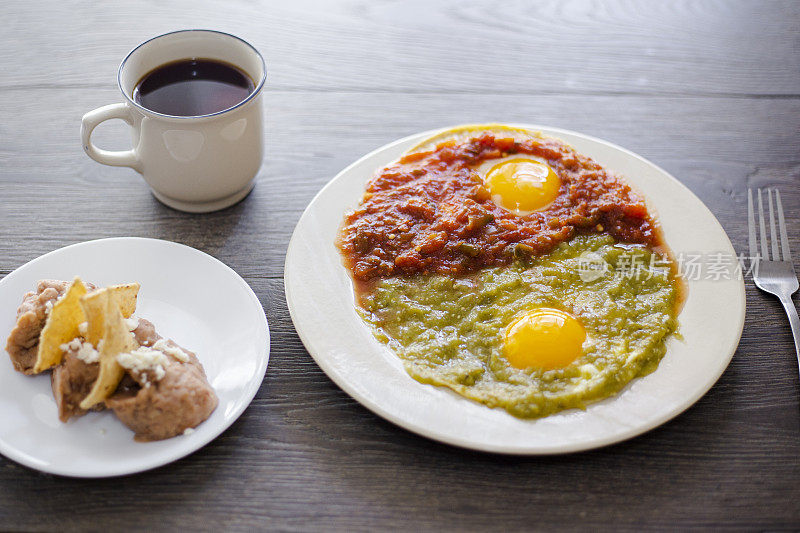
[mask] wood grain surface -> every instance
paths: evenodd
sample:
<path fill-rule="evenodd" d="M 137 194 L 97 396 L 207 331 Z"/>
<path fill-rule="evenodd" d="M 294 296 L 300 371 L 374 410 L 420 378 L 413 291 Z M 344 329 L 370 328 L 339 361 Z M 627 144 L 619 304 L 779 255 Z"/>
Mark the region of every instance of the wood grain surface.
<path fill-rule="evenodd" d="M 112 480 L 74 480 L 40 474 L 0 457 L 0 530 L 379 530 L 800 529 L 800 387 L 789 327 L 778 302 L 747 284 L 748 314 L 741 343 L 728 370 L 706 396 L 675 420 L 631 441 L 591 452 L 553 457 L 506 457 L 455 449 L 408 433 L 375 416 L 347 396 L 322 373 L 300 343 L 287 312 L 282 283 L 284 254 L 294 225 L 313 195 L 347 164 L 389 141 L 426 129 L 477 121 L 525 122 L 573 129 L 611 141 L 645 156 L 680 179 L 715 213 L 740 252 L 746 247 L 746 188 L 779 185 L 790 222 L 789 237 L 800 261 L 800 3 L 789 1 L 478 1 L 255 1 L 31 2 L 14 0 L 0 4 L 0 277 L 51 249 L 90 239 L 130 235 L 178 241 L 214 255 L 244 276 L 264 305 L 272 332 L 270 365 L 259 393 L 242 417 L 219 438 L 190 457 L 150 472 Z M 82 153 L 79 138 L 80 116 L 95 107 L 121 100 L 115 85 L 117 65 L 131 47 L 158 33 L 192 26 L 218 29 L 246 37 L 264 53 L 268 66 L 266 154 L 255 191 L 242 203 L 221 212 L 199 216 L 176 212 L 157 203 L 134 171 L 97 165 Z M 122 149 L 130 142 L 123 122 L 99 127 L 95 139 L 102 146 Z"/>

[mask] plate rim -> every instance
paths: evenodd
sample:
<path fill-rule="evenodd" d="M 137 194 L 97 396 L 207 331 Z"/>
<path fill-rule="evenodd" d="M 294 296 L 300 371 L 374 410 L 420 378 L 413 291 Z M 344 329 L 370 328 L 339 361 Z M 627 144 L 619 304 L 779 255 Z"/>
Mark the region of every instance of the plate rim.
<path fill-rule="evenodd" d="M 349 382 L 334 369 L 332 364 L 312 351 L 307 333 L 298 328 L 295 317 L 296 311 L 292 290 L 290 263 L 292 248 L 297 245 L 299 226 L 310 215 L 312 206 L 336 182 L 364 161 L 380 153 L 412 140 L 423 139 L 444 131 L 466 125 L 458 124 L 408 135 L 385 144 L 363 155 L 340 171 L 317 192 L 304 210 L 297 222 L 288 245 L 284 263 L 284 291 L 289 312 L 293 325 L 305 348 L 315 362 L 332 381 L 354 400 L 381 418 L 415 434 L 434 441 L 469 450 L 512 456 L 546 456 L 568 454 L 600 448 L 623 442 L 659 427 L 683 413 L 697 403 L 716 383 L 729 366 L 739 344 L 743 332 L 746 314 L 746 297 L 744 279 L 740 278 L 736 288 L 741 309 L 735 327 L 736 335 L 731 337 L 730 345 L 726 349 L 728 355 L 721 360 L 713 378 L 708 380 L 707 384 L 681 402 L 679 407 L 669 410 L 646 424 L 632 427 L 610 438 L 596 438 L 555 449 L 541 450 L 503 447 L 496 445 L 474 444 L 465 439 L 454 438 L 395 415 L 383 408 L 380 404 L 362 396 Z M 660 174 L 673 182 L 686 194 L 691 195 L 725 237 L 730 250 L 735 253 L 735 249 L 727 233 L 717 218 L 699 197 L 678 179 L 656 164 L 634 152 L 609 141 L 579 132 L 557 127 L 512 122 L 499 124 L 542 132 L 545 136 L 563 134 L 580 137 L 607 146 L 656 169 Z"/>
<path fill-rule="evenodd" d="M 12 461 L 34 470 L 67 478 L 86 479 L 100 479 L 126 476 L 152 470 L 182 459 L 196 452 L 224 433 L 244 412 L 249 407 L 263 382 L 270 358 L 271 344 L 271 337 L 266 313 L 253 289 L 234 269 L 212 255 L 185 244 L 164 239 L 130 236 L 123 236 L 94 239 L 76 242 L 53 250 L 28 261 L 10 272 L 0 280 L 0 288 L 23 269 L 46 259 L 52 255 L 66 250 L 104 242 L 144 241 L 155 243 L 159 246 L 175 246 L 206 257 L 229 271 L 245 290 L 246 294 L 256 303 L 261 310 L 259 321 L 263 322 L 266 344 L 263 358 L 242 398 L 246 399 L 220 427 L 187 448 L 173 453 L 168 453 L 162 458 L 149 464 L 132 468 L 119 467 L 100 474 L 83 472 L 66 467 L 53 467 L 49 464 L 43 465 L 34 461 L 24 452 L 15 447 L 9 446 L 4 439 L 0 439 L 0 454 Z M 255 376 L 261 376 L 256 381 Z"/>

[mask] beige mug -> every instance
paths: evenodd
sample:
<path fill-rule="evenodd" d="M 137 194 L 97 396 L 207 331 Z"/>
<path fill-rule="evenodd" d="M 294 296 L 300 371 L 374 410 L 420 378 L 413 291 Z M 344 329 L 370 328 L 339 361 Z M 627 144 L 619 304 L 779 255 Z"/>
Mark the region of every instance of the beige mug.
<path fill-rule="evenodd" d="M 100 107 L 82 117 L 81 136 L 84 150 L 91 158 L 105 165 L 131 167 L 142 175 L 156 198 L 170 207 L 187 212 L 209 212 L 225 208 L 243 199 L 251 190 L 263 156 L 263 116 L 261 94 L 266 78 L 266 67 L 263 57 L 252 45 L 234 35 L 208 30 L 183 30 L 162 35 L 144 42 L 130 52 L 119 67 L 118 84 L 126 102 Z M 141 78 L 156 68 L 169 62 L 193 58 L 213 59 L 235 65 L 253 80 L 255 88 L 243 101 L 228 109 L 203 116 L 174 116 L 151 111 L 133 100 L 132 93 Z M 102 122 L 111 119 L 122 119 L 131 126 L 133 148 L 125 151 L 109 151 L 98 148 L 91 141 L 92 130 Z"/>

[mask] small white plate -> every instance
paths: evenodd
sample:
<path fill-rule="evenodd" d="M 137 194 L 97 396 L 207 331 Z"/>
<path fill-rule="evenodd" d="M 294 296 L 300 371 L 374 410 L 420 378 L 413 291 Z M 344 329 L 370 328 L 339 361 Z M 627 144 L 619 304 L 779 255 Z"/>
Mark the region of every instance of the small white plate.
<path fill-rule="evenodd" d="M 151 443 L 135 443 L 132 433 L 110 412 L 91 413 L 67 423 L 60 423 L 51 390 L 49 373 L 30 377 L 14 371 L 7 354 L 0 354 L 0 437 L 0 453 L 26 466 L 49 473 L 75 477 L 107 477 L 129 474 L 161 466 L 190 454 L 217 437 L 239 417 L 257 392 L 265 374 L 269 356 L 269 331 L 263 308 L 247 283 L 230 268 L 211 256 L 187 246 L 162 240 L 129 237 L 88 241 L 56 250 L 25 264 L 0 281 L 0 335 L 4 343 L 15 322 L 17 307 L 26 291 L 35 290 L 37 280 L 46 278 L 70 280 L 76 275 L 100 286 L 135 281 L 141 284 L 136 315 L 152 321 L 161 335 L 196 353 L 219 399 L 218 408 L 193 433 Z"/>
<path fill-rule="evenodd" d="M 334 242 L 345 212 L 358 204 L 371 173 L 398 158 L 404 151 L 439 130 L 404 138 L 372 152 L 342 171 L 315 197 L 299 221 L 288 248 L 285 269 L 285 288 L 288 307 L 299 336 L 316 362 L 337 385 L 373 412 L 413 432 L 450 444 L 478 450 L 514 454 L 550 454 L 586 450 L 627 439 L 662 424 L 691 406 L 714 384 L 730 362 L 742 332 L 745 312 L 744 284 L 740 276 L 731 275 L 728 279 L 704 279 L 711 269 L 701 273 L 701 279 L 689 279 L 688 297 L 679 319 L 682 339 L 670 338 L 667 353 L 656 371 L 632 382 L 617 395 L 589 406 L 586 410 L 569 410 L 537 420 L 520 420 L 499 409 L 491 409 L 442 388 L 417 383 L 404 370 L 399 358 L 377 340 L 355 311 L 353 285 Z M 699 199 L 668 173 L 637 155 L 608 142 L 566 130 L 530 125 L 519 125 L 561 139 L 612 171 L 619 173 L 646 196 L 650 210 L 658 214 L 667 242 L 678 257 L 693 262 L 698 255 L 708 264 L 719 253 L 733 261 L 735 252 L 721 225 Z"/>

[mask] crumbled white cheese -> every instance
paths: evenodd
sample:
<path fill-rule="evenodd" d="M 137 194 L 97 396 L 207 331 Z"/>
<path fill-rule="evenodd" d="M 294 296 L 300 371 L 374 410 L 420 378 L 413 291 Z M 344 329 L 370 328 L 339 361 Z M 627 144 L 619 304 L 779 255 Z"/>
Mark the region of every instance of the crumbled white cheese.
<path fill-rule="evenodd" d="M 67 352 L 72 350 L 76 351 L 80 349 L 82 343 L 81 339 L 76 337 L 69 342 L 60 345 L 60 349 L 64 352 Z"/>
<path fill-rule="evenodd" d="M 154 342 L 153 348 L 171 356 L 180 361 L 185 362 L 189 362 L 189 357 L 183 350 L 176 346 L 169 345 L 165 339 L 159 339 L 155 344 Z"/>
<path fill-rule="evenodd" d="M 76 337 L 68 343 L 60 345 L 60 349 L 64 352 L 72 351 L 76 352 L 76 357 L 88 364 L 99 362 L 99 354 L 97 350 L 96 351 L 91 343 L 82 341 L 81 339 Z"/>
<path fill-rule="evenodd" d="M 118 354 L 116 357 L 118 363 L 124 368 L 137 373 L 141 376 L 146 372 L 157 382 L 164 377 L 165 373 L 164 367 L 168 365 L 169 361 L 163 352 L 143 346 L 141 346 L 131 352 Z"/>
<path fill-rule="evenodd" d="M 76 354 L 76 358 L 77 357 L 86 363 L 89 364 L 95 363 L 99 361 L 99 352 L 95 350 L 91 343 L 87 342 L 83 342 Z"/>
<path fill-rule="evenodd" d="M 138 328 L 139 324 L 139 320 L 138 317 L 132 316 L 132 317 L 125 319 L 126 326 L 128 330 L 129 331 L 133 331 Z"/>
<path fill-rule="evenodd" d="M 78 327 L 79 333 L 84 336 L 87 334 L 88 330 L 88 322 L 83 322 L 78 325 Z"/>
<path fill-rule="evenodd" d="M 54 304 L 53 300 L 48 300 L 45 304 L 45 314 L 49 314 L 51 312 L 54 305 Z"/>
<path fill-rule="evenodd" d="M 189 435 L 193 433 L 194 433 L 195 430 L 192 428 L 187 428 L 183 431 L 183 435 Z"/>

